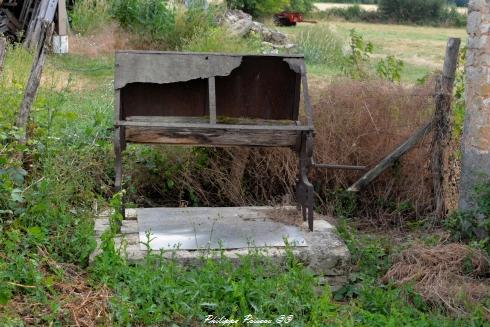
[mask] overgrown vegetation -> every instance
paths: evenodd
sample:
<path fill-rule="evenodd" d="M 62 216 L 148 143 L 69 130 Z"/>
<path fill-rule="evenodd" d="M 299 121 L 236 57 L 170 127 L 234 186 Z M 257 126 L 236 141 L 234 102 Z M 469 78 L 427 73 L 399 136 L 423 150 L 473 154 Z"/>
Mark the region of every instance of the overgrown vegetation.
<path fill-rule="evenodd" d="M 487 177 L 482 176 L 482 180 L 476 187 L 472 196 L 472 200 L 475 204 L 475 208 L 470 210 L 460 210 L 451 214 L 445 222 L 445 226 L 451 233 L 454 240 L 467 242 L 478 248 L 485 249 L 489 255 L 490 253 L 490 183 Z"/>
<path fill-rule="evenodd" d="M 253 248 L 236 266 L 222 256 L 212 260 L 209 252 L 203 252 L 200 266 L 192 269 L 178 264 L 170 253 L 148 254 L 139 266 L 127 262 L 124 245 L 118 249 L 113 245 L 114 228 L 104 233 L 101 253 L 91 265 L 87 260 L 94 247 L 93 216 L 102 209 L 119 206 L 119 195 L 112 194 L 113 174 L 112 124 L 113 96 L 113 56 L 90 59 L 75 55 L 49 57 L 41 88 L 34 105 L 29 129 L 30 141 L 26 147 L 16 143 L 20 132 L 12 126 L 30 68 L 31 54 L 20 47 L 9 47 L 4 71 L 0 76 L 0 214 L 0 322 L 1 326 L 98 324 L 103 325 L 201 325 L 208 315 L 242 318 L 248 314 L 263 319 L 293 316 L 293 326 L 485 326 L 488 322 L 489 301 L 484 298 L 464 308 L 463 314 L 448 313 L 444 305 L 424 296 L 423 291 L 411 285 L 382 279 L 402 249 L 411 244 L 388 236 L 393 227 L 408 229 L 423 226 L 431 208 L 428 172 L 423 169 L 427 159 L 425 143 L 408 155 L 358 197 L 342 190 L 360 176 L 355 172 L 313 171 L 317 198 L 316 210 L 342 217 L 337 228 L 352 253 L 352 273 L 348 283 L 339 290 L 330 290 L 289 254 L 284 266 L 279 267 Z M 314 75 L 311 79 L 317 137 L 314 157 L 317 161 L 372 165 L 431 116 L 432 84 L 409 86 L 400 83 L 402 61 L 386 55 L 373 60 L 371 54 L 377 47 L 354 29 L 345 40 L 338 33 L 319 24 L 301 30 L 296 39 L 309 65 L 343 67 L 344 74 L 326 82 Z M 125 158 L 127 196 L 131 204 L 140 206 L 249 205 L 280 203 L 294 194 L 297 159 L 289 150 L 188 148 L 155 146 L 129 146 Z M 236 38 L 214 24 L 208 13 L 197 8 L 186 12 L 160 7 L 160 3 L 148 1 L 127 2 L 114 0 L 108 8 L 96 1 L 78 4 L 71 16 L 81 32 L 90 33 L 101 21 L 93 15 L 103 12 L 116 18 L 129 30 L 153 47 L 193 51 L 260 52 L 262 45 L 256 37 Z M 488 240 L 482 242 L 475 239 L 474 225 L 469 228 L 463 224 L 475 222 L 459 213 L 448 221 L 447 226 L 455 240 L 465 240 L 481 248 L 488 247 Z M 477 191 L 478 209 L 472 217 L 488 217 L 489 187 L 483 184 Z M 353 226 L 359 223 L 384 229 L 383 236 L 358 231 Z M 476 272 L 465 270 L 475 266 L 462 262 L 463 278 L 476 276 Z M 16 158 L 20 151 L 27 160 L 24 165 Z M 431 245 L 441 241 L 428 235 Z M 110 218 L 114 221 L 122 219 L 117 213 Z M 338 67 L 335 75 L 343 74 Z"/>
<path fill-rule="evenodd" d="M 71 12 L 70 11 L 71 26 L 76 32 L 84 34 L 94 33 L 104 25 L 110 18 L 109 12 L 110 8 L 108 0 L 85 0 L 83 1 L 76 1 Z"/>

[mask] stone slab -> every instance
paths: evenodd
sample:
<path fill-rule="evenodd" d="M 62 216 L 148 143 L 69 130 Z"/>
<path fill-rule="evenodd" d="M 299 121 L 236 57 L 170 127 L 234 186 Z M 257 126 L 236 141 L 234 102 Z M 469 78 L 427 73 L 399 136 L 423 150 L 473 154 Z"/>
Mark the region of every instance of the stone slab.
<path fill-rule="evenodd" d="M 285 241 L 296 246 L 306 246 L 306 242 L 299 228 L 295 226 L 283 224 L 268 218 L 264 208 L 250 207 L 186 207 L 184 208 L 145 208 L 136 210 L 138 229 L 141 243 L 140 247 L 144 250 L 148 244 L 152 250 L 170 250 L 174 249 L 187 250 L 210 249 L 224 249 L 227 250 L 254 247 L 286 247 Z"/>
<path fill-rule="evenodd" d="M 334 226 L 327 221 L 325 216 L 315 214 L 314 231 L 310 233 L 306 223 L 301 223 L 298 229 L 304 239 L 307 246 L 290 246 L 293 255 L 323 281 L 329 284 L 333 290 L 337 289 L 347 282 L 350 268 L 350 254 L 346 246 L 337 234 Z M 253 251 L 260 252 L 266 257 L 279 265 L 284 265 L 287 256 L 285 247 L 257 247 L 223 250 L 208 249 L 192 250 L 181 249 L 156 251 L 152 252 L 161 253 L 164 258 L 177 260 L 181 264 L 191 267 L 200 266 L 205 258 L 219 258 L 223 255 L 230 259 L 234 264 L 238 264 L 241 257 Z M 143 261 L 147 253 L 141 246 L 137 221 L 132 217 L 123 221 L 122 228 L 122 233 L 115 238 L 115 244 L 126 257 L 129 262 L 137 263 Z M 100 235 L 109 225 L 107 215 L 95 219 L 94 233 L 95 233 L 98 246 L 89 259 L 93 260 L 100 252 Z M 271 207 L 255 207 L 265 211 L 271 210 Z M 130 215 L 137 215 L 136 209 Z M 284 207 L 288 210 L 292 207 Z"/>

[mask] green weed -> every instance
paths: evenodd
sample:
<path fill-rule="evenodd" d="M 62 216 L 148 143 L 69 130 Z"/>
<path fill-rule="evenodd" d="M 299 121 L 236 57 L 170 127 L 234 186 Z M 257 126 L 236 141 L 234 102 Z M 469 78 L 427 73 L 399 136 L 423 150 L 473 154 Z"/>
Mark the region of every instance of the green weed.
<path fill-rule="evenodd" d="M 389 56 L 385 58 L 387 59 L 382 59 L 377 63 L 375 67 L 377 75 L 381 78 L 389 81 L 394 82 L 400 83 L 401 79 L 401 73 L 404 65 L 403 61 L 398 59 L 393 56 Z"/>
<path fill-rule="evenodd" d="M 370 41 L 365 41 L 362 35 L 358 33 L 355 29 L 351 29 L 350 34 L 349 51 L 342 63 L 342 70 L 345 75 L 350 77 L 353 79 L 363 79 L 368 77 L 369 73 L 366 67 L 367 63 L 369 62 L 370 56 L 373 52 L 373 45 Z"/>

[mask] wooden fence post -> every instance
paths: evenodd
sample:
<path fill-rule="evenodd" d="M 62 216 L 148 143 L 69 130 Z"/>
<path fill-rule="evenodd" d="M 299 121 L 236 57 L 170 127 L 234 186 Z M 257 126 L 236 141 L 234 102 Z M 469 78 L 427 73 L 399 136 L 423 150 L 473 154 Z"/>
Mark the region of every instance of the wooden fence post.
<path fill-rule="evenodd" d="M 24 97 L 21 104 L 15 125 L 25 131 L 19 142 L 22 144 L 26 144 L 28 137 L 27 124 L 29 119 L 31 108 L 37 92 L 40 83 L 42 71 L 45 60 L 48 44 L 53 32 L 54 24 L 45 22 L 42 25 L 41 30 L 33 63 L 27 84 L 25 90 Z"/>
<path fill-rule="evenodd" d="M 6 50 L 7 42 L 5 38 L 1 37 L 0 38 L 0 74 L 2 73 L 3 69 L 3 65 L 6 54 Z"/>
<path fill-rule="evenodd" d="M 436 82 L 435 110 L 433 120 L 433 137 L 431 147 L 431 166 L 433 181 L 433 186 L 435 211 L 434 211 L 436 218 L 443 218 L 446 214 L 445 191 L 446 193 L 444 182 L 447 169 L 449 164 L 448 160 L 449 156 L 451 136 L 451 106 L 453 87 L 457 65 L 461 40 L 458 38 L 449 38 L 446 49 L 445 59 L 442 74 Z"/>

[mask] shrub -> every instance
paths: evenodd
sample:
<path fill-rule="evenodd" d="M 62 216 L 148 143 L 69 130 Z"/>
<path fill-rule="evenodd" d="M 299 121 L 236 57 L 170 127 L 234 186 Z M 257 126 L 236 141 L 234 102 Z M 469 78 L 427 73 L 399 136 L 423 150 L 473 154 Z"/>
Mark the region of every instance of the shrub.
<path fill-rule="evenodd" d="M 288 5 L 286 9 L 292 11 L 297 11 L 303 13 L 309 13 L 312 11 L 313 7 L 313 1 L 311 0 L 290 0 Z"/>
<path fill-rule="evenodd" d="M 168 8 L 166 2 L 162 1 L 148 0 L 136 0 L 132 1 L 126 0 L 113 0 L 112 5 L 112 14 L 115 18 L 123 27 L 128 29 L 134 33 L 138 34 L 146 38 L 150 38 L 157 41 L 166 41 L 169 36 L 174 29 L 175 17 L 174 13 Z"/>
<path fill-rule="evenodd" d="M 239 9 L 250 14 L 255 17 L 270 14 L 276 13 L 281 11 L 289 5 L 289 0 L 226 0 L 228 7 L 232 9 Z"/>
<path fill-rule="evenodd" d="M 380 14 L 376 11 L 372 11 L 366 10 L 362 8 L 356 4 L 357 5 L 350 6 L 343 8 L 332 8 L 321 12 L 316 15 L 321 17 L 319 18 L 330 17 L 337 17 L 342 18 L 348 21 L 359 21 L 376 22 L 381 20 Z"/>
<path fill-rule="evenodd" d="M 139 42 L 143 44 L 148 44 L 163 50 L 180 50 L 183 45 L 190 39 L 195 37 L 199 34 L 204 33 L 215 24 L 213 19 L 214 9 L 205 10 L 200 6 L 192 6 L 186 10 L 181 7 L 177 7 L 171 9 L 165 1 L 151 0 L 113 0 L 112 5 L 112 13 L 115 19 L 125 28 L 138 35 L 140 38 Z"/>
<path fill-rule="evenodd" d="M 431 22 L 438 22 L 443 14 L 446 3 L 444 0 L 379 0 L 379 10 L 383 16 L 390 20 L 401 22 L 428 23 Z"/>
<path fill-rule="evenodd" d="M 453 8 L 445 8 L 439 20 L 441 25 L 460 27 L 465 27 L 467 23 L 467 15 L 462 14 L 458 12 L 456 8 L 452 7 Z"/>
<path fill-rule="evenodd" d="M 70 15 L 71 21 L 71 25 L 74 30 L 79 33 L 84 34 L 93 32 L 105 24 L 106 24 L 110 17 L 109 13 L 110 7 L 107 0 L 80 0 L 75 2 L 72 10 Z"/>

